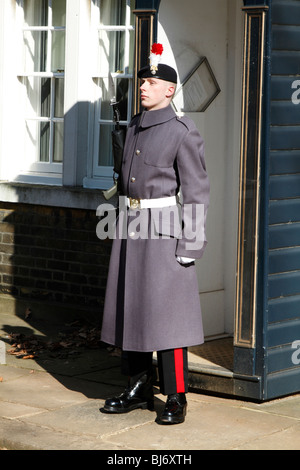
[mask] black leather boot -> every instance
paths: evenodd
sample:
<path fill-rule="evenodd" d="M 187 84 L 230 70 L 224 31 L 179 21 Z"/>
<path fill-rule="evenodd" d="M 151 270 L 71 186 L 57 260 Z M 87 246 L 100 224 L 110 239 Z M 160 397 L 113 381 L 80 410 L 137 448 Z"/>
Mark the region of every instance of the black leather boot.
<path fill-rule="evenodd" d="M 133 384 L 128 386 L 122 394 L 116 397 L 111 398 L 106 400 L 104 407 L 100 409 L 101 412 L 108 413 L 126 413 L 139 408 L 144 409 L 154 410 L 154 403 L 153 382 L 152 377 L 146 376 L 148 375 L 144 375 Z"/>
<path fill-rule="evenodd" d="M 177 393 L 175 394 L 169 395 L 165 406 L 164 411 L 160 418 L 160 422 L 164 424 L 176 424 L 183 423 L 185 419 L 187 407 L 187 403 L 185 393 Z"/>

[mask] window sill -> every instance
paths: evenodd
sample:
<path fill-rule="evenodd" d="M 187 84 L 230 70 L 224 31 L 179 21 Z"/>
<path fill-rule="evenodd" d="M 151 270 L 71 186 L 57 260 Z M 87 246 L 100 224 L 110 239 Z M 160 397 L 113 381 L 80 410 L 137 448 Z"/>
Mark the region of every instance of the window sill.
<path fill-rule="evenodd" d="M 79 187 L 68 187 L 12 182 L 0 181 L 0 201 L 4 202 L 26 204 L 33 204 L 45 206 L 63 207 L 68 208 L 92 210 L 96 210 L 99 205 L 107 202 L 103 196 L 102 191 L 98 189 L 90 189 Z M 114 205 L 114 197 L 109 202 Z"/>

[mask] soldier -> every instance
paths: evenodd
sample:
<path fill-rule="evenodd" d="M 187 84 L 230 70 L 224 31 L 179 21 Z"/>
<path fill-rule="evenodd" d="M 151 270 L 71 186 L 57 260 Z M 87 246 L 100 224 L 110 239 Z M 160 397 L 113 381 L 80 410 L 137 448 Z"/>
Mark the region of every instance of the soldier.
<path fill-rule="evenodd" d="M 101 411 L 107 413 L 125 413 L 138 408 L 153 409 L 153 379 L 152 352 L 157 351 L 158 368 L 161 393 L 167 396 L 165 408 L 157 422 L 171 424 L 182 423 L 185 419 L 187 406 L 188 376 L 187 347 L 203 343 L 203 331 L 197 279 L 194 260 L 202 257 L 206 244 L 204 232 L 209 196 L 209 183 L 205 165 L 203 141 L 193 122 L 187 117 L 178 118 L 171 105 L 177 82 L 177 73 L 171 66 L 150 60 L 150 65 L 139 70 L 141 103 L 145 110 L 133 118 L 128 128 L 125 142 L 121 174 L 121 184 L 126 206 L 126 235 L 115 238 L 113 243 L 107 285 L 101 339 L 122 349 L 122 369 L 129 377 L 128 387 L 121 395 L 108 399 Z M 158 59 L 161 55 L 162 45 L 153 45 L 150 58 Z M 137 228 L 146 221 L 147 227 L 143 234 Z M 177 203 L 180 188 L 181 206 Z"/>

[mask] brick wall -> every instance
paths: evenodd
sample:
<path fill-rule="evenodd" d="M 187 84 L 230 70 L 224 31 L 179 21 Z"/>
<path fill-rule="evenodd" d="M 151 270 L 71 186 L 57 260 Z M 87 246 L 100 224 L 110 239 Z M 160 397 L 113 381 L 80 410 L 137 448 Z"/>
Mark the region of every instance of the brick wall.
<path fill-rule="evenodd" d="M 21 299 L 32 299 L 56 303 L 63 305 L 72 305 L 102 312 L 111 245 L 111 241 L 100 241 L 96 235 L 96 227 L 98 220 L 95 211 L 70 209 L 21 204 L 0 203 L 0 295 L 8 294 Z"/>

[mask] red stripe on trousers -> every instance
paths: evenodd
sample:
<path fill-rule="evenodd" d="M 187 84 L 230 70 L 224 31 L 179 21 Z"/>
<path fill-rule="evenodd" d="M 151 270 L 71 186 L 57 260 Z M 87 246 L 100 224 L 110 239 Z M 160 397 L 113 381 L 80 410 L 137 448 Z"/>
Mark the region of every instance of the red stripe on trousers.
<path fill-rule="evenodd" d="M 176 381 L 177 393 L 185 393 L 184 374 L 184 370 L 183 372 L 184 367 L 183 360 L 183 350 L 181 349 L 175 349 L 174 352 L 175 372 Z"/>

